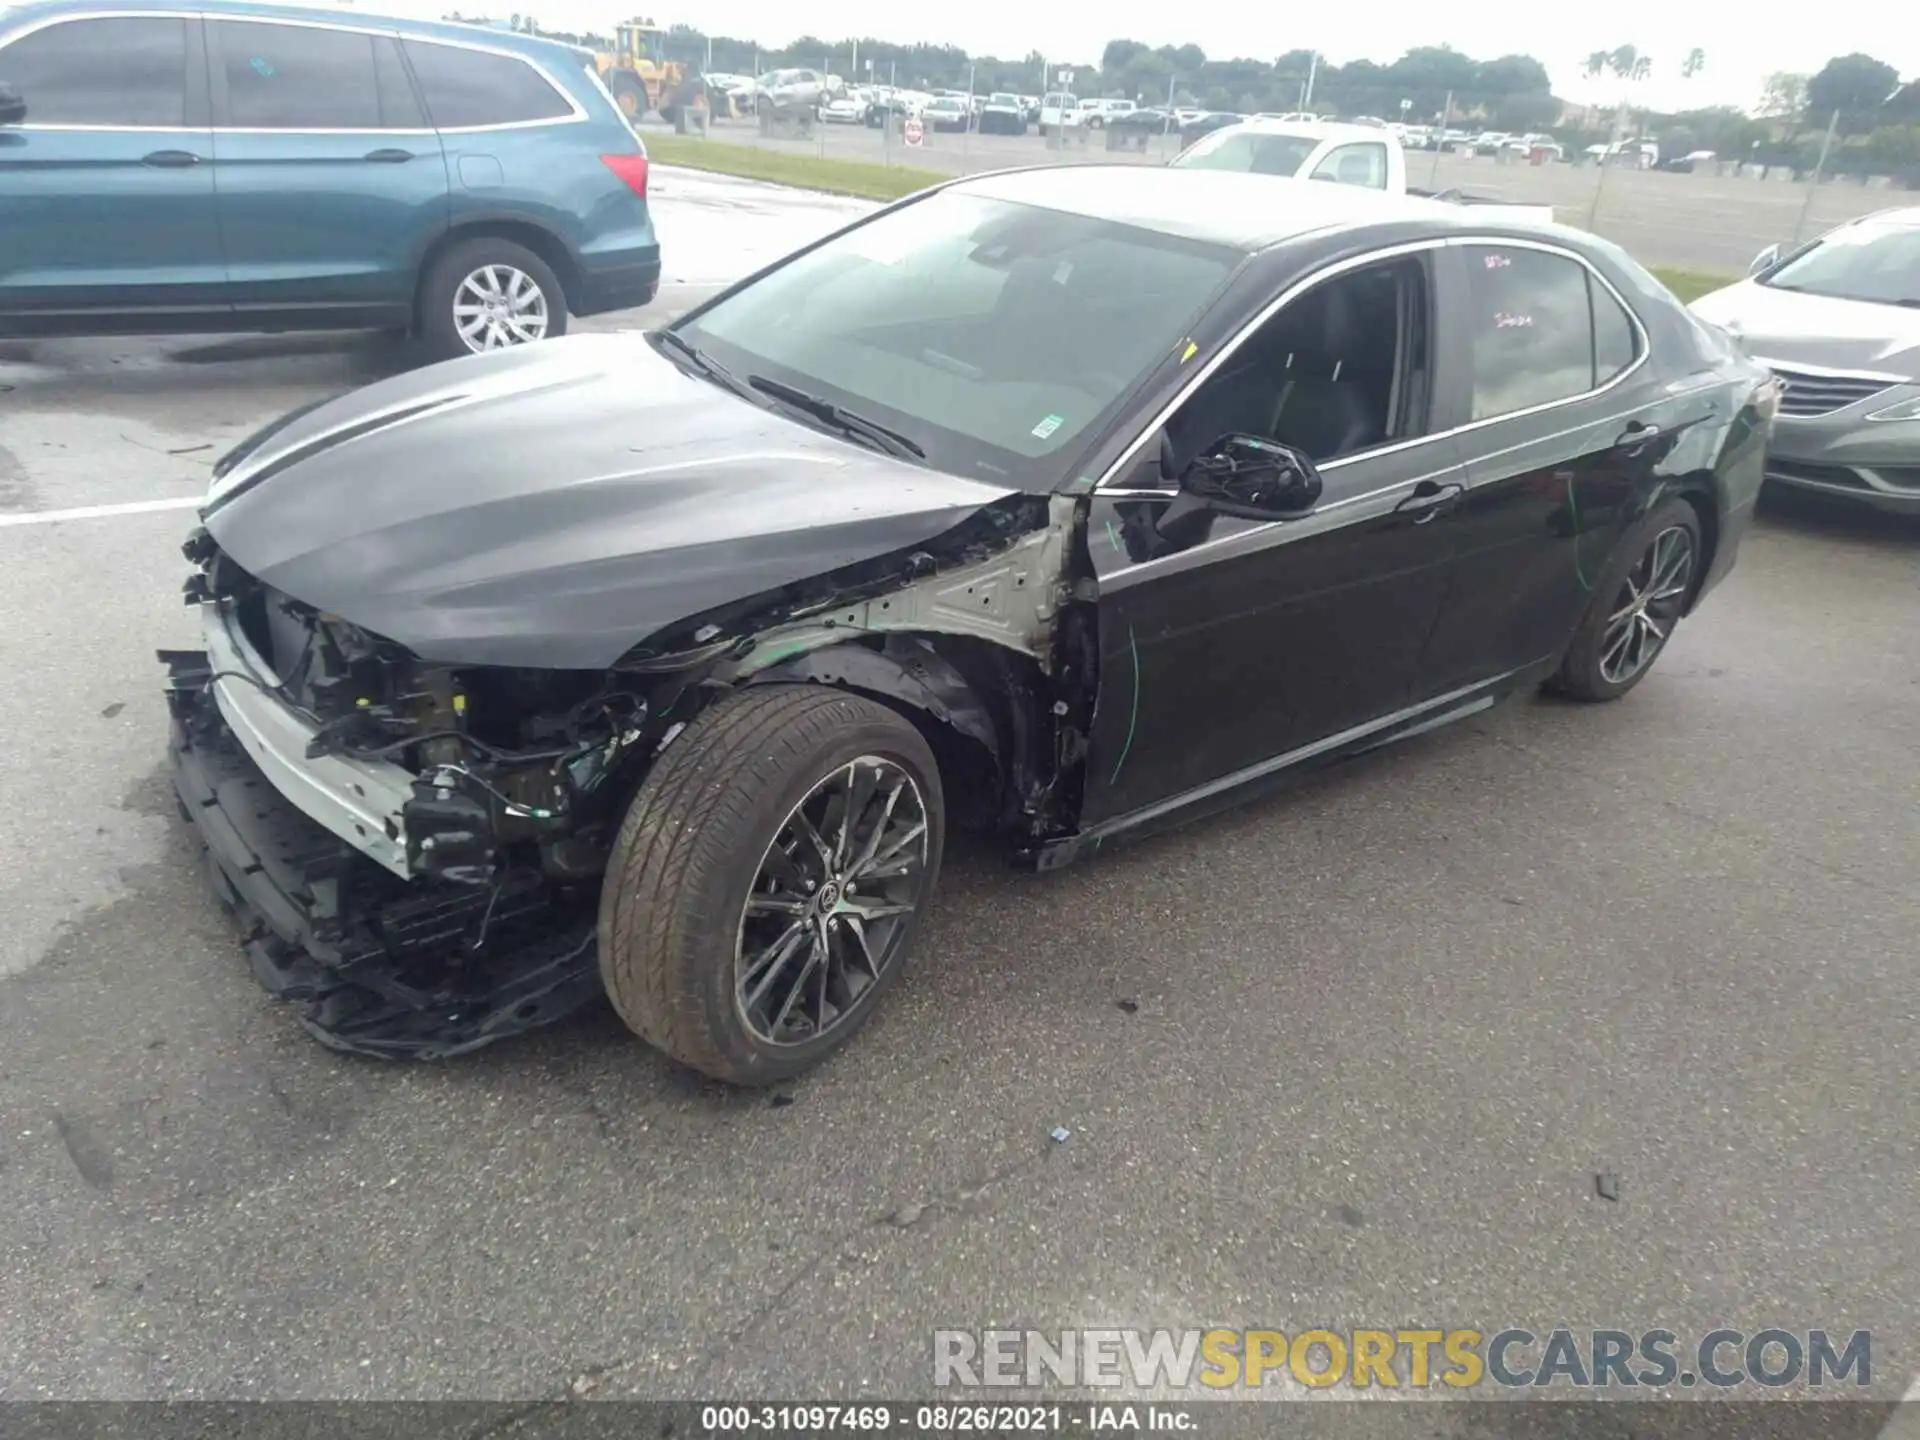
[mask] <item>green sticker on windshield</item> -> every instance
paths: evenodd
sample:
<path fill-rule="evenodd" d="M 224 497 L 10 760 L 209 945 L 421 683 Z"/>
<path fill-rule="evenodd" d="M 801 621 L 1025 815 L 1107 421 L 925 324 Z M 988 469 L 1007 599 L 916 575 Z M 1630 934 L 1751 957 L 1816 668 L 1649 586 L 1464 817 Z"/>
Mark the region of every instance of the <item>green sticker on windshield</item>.
<path fill-rule="evenodd" d="M 1057 414 L 1050 414 L 1032 429 L 1031 433 L 1035 438 L 1045 439 L 1050 437 L 1064 422 L 1064 417 Z"/>

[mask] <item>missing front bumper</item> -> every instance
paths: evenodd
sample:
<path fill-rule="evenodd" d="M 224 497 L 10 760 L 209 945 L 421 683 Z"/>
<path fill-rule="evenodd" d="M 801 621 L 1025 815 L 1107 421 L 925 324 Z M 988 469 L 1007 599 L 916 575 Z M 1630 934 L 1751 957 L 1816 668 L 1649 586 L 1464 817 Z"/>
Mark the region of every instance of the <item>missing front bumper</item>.
<path fill-rule="evenodd" d="M 425 879 L 402 881 L 287 802 L 235 738 L 210 691 L 214 671 L 204 651 L 160 652 L 170 672 L 171 760 L 178 807 L 203 847 L 214 893 L 241 923 L 244 950 L 255 976 L 275 998 L 298 1005 L 303 1026 L 330 1048 L 392 1059 L 442 1059 L 560 1019 L 600 994 L 590 896 L 561 893 L 536 876 L 507 877 L 484 889 Z"/>

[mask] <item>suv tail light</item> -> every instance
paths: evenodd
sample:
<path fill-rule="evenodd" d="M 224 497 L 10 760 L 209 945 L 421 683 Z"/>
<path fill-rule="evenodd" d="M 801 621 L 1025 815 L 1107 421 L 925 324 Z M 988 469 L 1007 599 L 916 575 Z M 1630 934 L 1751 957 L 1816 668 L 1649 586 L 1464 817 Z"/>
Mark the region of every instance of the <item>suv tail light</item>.
<path fill-rule="evenodd" d="M 604 154 L 599 157 L 605 165 L 629 187 L 639 198 L 646 199 L 649 161 L 645 154 Z"/>

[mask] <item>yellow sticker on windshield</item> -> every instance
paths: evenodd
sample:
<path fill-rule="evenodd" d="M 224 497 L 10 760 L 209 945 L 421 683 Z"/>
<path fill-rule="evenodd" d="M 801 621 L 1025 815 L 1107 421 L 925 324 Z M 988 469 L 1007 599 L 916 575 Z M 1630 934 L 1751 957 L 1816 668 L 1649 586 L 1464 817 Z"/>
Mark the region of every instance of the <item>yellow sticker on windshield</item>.
<path fill-rule="evenodd" d="M 1192 358 L 1197 352 L 1197 344 L 1189 339 L 1181 356 L 1181 364 Z"/>

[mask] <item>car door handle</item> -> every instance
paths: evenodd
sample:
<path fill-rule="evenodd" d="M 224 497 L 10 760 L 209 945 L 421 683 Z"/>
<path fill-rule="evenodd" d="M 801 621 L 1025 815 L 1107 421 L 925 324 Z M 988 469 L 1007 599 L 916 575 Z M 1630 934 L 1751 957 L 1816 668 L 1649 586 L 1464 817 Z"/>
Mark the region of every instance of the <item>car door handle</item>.
<path fill-rule="evenodd" d="M 1412 493 L 1395 507 L 1395 513 L 1415 515 L 1415 524 L 1424 524 L 1453 508 L 1463 494 L 1465 487 L 1459 483 L 1440 484 L 1431 480 L 1423 480 L 1417 484 Z"/>
<path fill-rule="evenodd" d="M 150 167 L 161 168 L 187 168 L 199 164 L 201 158 L 197 154 L 181 150 L 163 150 L 150 153 L 142 158 L 142 164 Z"/>
<path fill-rule="evenodd" d="M 1630 455 L 1637 455 L 1649 445 L 1660 438 L 1663 433 L 1660 428 L 1648 422 L 1635 420 L 1628 424 L 1615 441 L 1615 447 L 1623 449 Z"/>
<path fill-rule="evenodd" d="M 403 149 L 388 148 L 374 150 L 363 157 L 366 161 L 376 163 L 404 163 L 414 158 L 413 153 Z"/>

